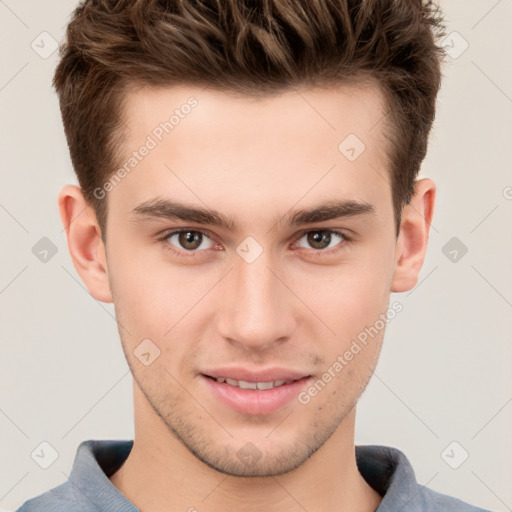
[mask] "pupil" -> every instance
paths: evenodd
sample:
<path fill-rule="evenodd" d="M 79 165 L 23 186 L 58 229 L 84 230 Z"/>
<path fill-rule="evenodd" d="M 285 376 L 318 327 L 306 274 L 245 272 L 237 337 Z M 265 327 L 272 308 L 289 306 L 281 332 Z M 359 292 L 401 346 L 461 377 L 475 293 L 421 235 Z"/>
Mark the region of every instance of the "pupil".
<path fill-rule="evenodd" d="M 200 246 L 201 242 L 201 233 L 191 232 L 182 232 L 179 236 L 179 241 L 182 246 L 186 249 L 191 250 L 195 249 Z"/>
<path fill-rule="evenodd" d="M 322 231 L 324 232 L 313 232 L 308 235 L 308 243 L 313 247 L 317 249 L 322 249 L 329 245 L 331 236 L 329 232 Z"/>

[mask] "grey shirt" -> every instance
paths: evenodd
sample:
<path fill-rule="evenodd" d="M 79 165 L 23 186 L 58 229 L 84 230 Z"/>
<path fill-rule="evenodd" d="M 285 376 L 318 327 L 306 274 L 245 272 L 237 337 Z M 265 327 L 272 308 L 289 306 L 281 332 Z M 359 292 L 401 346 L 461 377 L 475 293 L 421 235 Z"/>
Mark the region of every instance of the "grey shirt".
<path fill-rule="evenodd" d="M 138 510 L 108 479 L 124 462 L 129 455 L 134 441 L 112 440 L 87 440 L 79 445 L 69 479 L 64 483 L 48 491 L 25 502 L 16 512 L 137 512 Z M 383 498 L 376 512 L 481 512 L 485 510 L 471 505 L 458 499 L 438 492 L 418 484 L 413 470 L 406 456 L 396 448 L 370 445 L 356 447 L 356 458 L 358 469 L 363 477 Z"/>

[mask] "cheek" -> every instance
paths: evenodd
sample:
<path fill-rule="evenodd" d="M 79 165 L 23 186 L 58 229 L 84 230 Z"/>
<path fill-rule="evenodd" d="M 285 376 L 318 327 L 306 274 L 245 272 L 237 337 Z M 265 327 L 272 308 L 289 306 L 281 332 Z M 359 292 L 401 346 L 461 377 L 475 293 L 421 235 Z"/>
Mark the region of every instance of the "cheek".
<path fill-rule="evenodd" d="M 183 303 L 187 301 L 187 296 L 189 292 L 193 295 L 194 286 L 188 286 L 179 268 L 173 268 L 163 260 L 165 256 L 164 251 L 158 244 L 144 245 L 128 244 L 124 236 L 117 239 L 112 239 L 112 249 L 108 257 L 109 276 L 114 288 L 115 305 L 124 315 L 128 315 L 131 323 L 145 328 L 149 326 L 159 327 L 163 330 L 179 312 Z M 168 318 L 168 322 L 155 324 L 155 320 Z"/>
<path fill-rule="evenodd" d="M 341 267 L 332 270 L 331 278 L 323 282 L 321 286 L 315 286 L 311 283 L 303 289 L 311 290 L 306 299 L 309 305 L 335 334 L 338 339 L 347 341 L 351 339 L 367 327 L 374 324 L 387 309 L 390 295 L 391 269 L 387 263 L 378 258 L 374 258 Z"/>
<path fill-rule="evenodd" d="M 157 348 L 159 363 L 171 368 L 177 364 L 187 364 L 196 345 L 194 340 L 202 338 L 197 334 L 199 322 L 204 312 L 204 306 L 208 301 L 202 300 L 218 279 L 215 275 L 205 276 L 203 280 L 192 277 L 193 267 L 185 268 L 176 267 L 160 262 L 153 261 L 148 265 L 148 261 L 151 257 L 150 251 L 138 253 L 132 252 L 129 259 L 119 252 L 118 258 L 112 257 L 108 267 L 113 269 L 110 276 L 115 291 L 114 304 L 121 340 L 127 355 L 133 360 L 140 344 L 149 339 Z"/>

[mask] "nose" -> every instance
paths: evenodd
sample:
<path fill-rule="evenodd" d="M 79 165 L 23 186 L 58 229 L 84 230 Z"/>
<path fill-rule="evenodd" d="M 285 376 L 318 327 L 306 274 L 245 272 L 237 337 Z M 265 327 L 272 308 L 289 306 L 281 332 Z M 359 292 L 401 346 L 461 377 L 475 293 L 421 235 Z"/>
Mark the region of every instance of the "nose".
<path fill-rule="evenodd" d="M 265 250 L 256 260 L 250 263 L 235 255 L 234 260 L 234 268 L 230 271 L 223 288 L 224 298 L 218 312 L 218 327 L 220 336 L 234 344 L 242 345 L 247 349 L 262 351 L 290 338 L 296 328 L 296 320 L 293 312 L 298 302 L 286 284 L 286 278 L 276 269 Z"/>

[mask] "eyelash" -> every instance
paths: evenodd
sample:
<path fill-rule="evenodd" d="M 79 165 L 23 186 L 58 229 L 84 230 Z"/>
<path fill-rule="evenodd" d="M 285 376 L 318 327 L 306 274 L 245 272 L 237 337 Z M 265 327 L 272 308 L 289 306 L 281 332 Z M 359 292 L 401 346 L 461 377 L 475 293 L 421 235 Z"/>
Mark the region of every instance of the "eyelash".
<path fill-rule="evenodd" d="M 312 252 L 314 256 L 331 255 L 335 254 L 346 249 L 347 244 L 353 241 L 352 237 L 349 236 L 343 231 L 327 228 L 321 228 L 317 229 L 304 230 L 296 240 L 300 240 L 305 235 L 309 233 L 322 232 L 337 235 L 344 239 L 339 243 L 337 248 L 327 250 L 319 249 L 311 249 L 310 252 Z M 196 257 L 197 254 L 206 250 L 198 251 L 182 251 L 178 250 L 171 244 L 167 241 L 171 236 L 185 232 L 200 233 L 213 241 L 212 238 L 208 232 L 197 228 L 192 229 L 186 228 L 182 228 L 168 232 L 167 232 L 161 237 L 157 239 L 163 243 L 166 250 L 178 256 L 191 257 Z"/>

